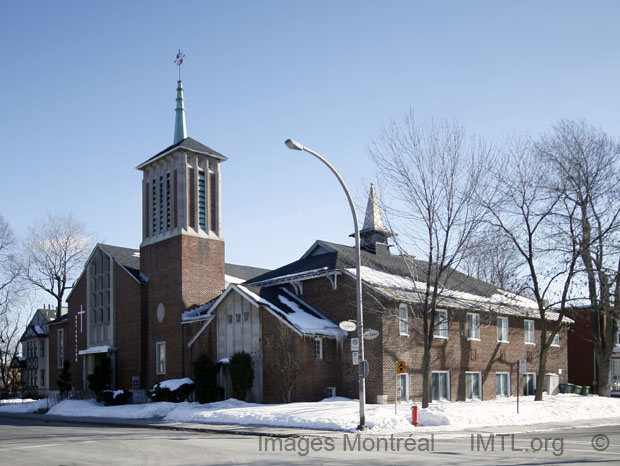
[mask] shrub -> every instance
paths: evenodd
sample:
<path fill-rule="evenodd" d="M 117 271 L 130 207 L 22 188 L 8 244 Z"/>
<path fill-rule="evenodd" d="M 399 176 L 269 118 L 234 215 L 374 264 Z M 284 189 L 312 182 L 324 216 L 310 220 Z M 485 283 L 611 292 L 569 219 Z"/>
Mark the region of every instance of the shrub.
<path fill-rule="evenodd" d="M 102 359 L 99 365 L 94 368 L 93 374 L 89 375 L 87 378 L 89 384 L 89 388 L 94 392 L 97 397 L 98 402 L 99 400 L 99 396 L 103 391 L 109 387 L 111 380 L 111 362 L 109 357 L 105 357 L 107 358 Z"/>
<path fill-rule="evenodd" d="M 103 390 L 98 397 L 98 401 L 102 403 L 106 406 L 112 406 L 123 405 L 128 404 L 132 397 L 132 393 L 126 390 L 120 390 L 116 391 L 108 390 Z"/>
<path fill-rule="evenodd" d="M 193 364 L 195 385 L 195 399 L 200 403 L 208 403 L 216 401 L 217 393 L 216 381 L 217 371 L 216 366 L 209 357 L 202 353 Z"/>
<path fill-rule="evenodd" d="M 252 388 L 254 377 L 254 371 L 252 365 L 252 358 L 250 354 L 242 351 L 243 352 L 236 352 L 230 360 L 229 369 L 231 378 L 233 393 L 233 397 L 240 400 L 244 400 L 248 391 Z"/>
<path fill-rule="evenodd" d="M 72 388 L 71 380 L 70 363 L 68 360 L 64 360 L 63 368 L 57 380 L 57 384 L 59 388 L 61 396 L 63 396 L 70 392 Z"/>
<path fill-rule="evenodd" d="M 147 391 L 147 396 L 155 402 L 165 401 L 166 402 L 175 402 L 175 403 L 187 401 L 191 395 L 194 389 L 194 382 L 190 383 L 184 383 L 174 390 L 171 390 L 165 386 L 163 386 L 159 383 L 154 386 L 151 391 Z"/>

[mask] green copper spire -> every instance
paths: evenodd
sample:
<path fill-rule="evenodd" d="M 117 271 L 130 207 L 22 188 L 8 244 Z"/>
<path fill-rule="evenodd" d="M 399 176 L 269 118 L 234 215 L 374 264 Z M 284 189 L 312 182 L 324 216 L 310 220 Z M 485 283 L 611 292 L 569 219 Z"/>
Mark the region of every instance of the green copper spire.
<path fill-rule="evenodd" d="M 184 139 L 187 138 L 187 134 L 185 117 L 185 113 L 183 95 L 183 89 L 182 82 L 183 81 L 179 80 L 177 90 L 175 123 L 174 140 L 173 144 L 177 144 Z"/>
<path fill-rule="evenodd" d="M 175 125 L 174 140 L 173 144 L 176 144 L 188 137 L 187 134 L 185 118 L 185 113 L 183 95 L 183 88 L 181 78 L 181 66 L 184 60 L 185 56 L 179 49 L 174 62 L 179 68 L 179 77 L 177 91 L 175 118 Z"/>

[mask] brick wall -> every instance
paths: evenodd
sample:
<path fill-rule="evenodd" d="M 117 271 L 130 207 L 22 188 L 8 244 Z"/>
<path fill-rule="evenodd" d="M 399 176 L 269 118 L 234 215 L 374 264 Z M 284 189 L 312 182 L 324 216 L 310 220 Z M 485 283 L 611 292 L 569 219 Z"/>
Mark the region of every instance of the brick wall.
<path fill-rule="evenodd" d="M 191 370 L 186 351 L 183 347 L 181 323 L 181 313 L 190 306 L 204 303 L 220 295 L 224 287 L 224 241 L 185 235 L 179 235 L 148 245 L 141 248 L 141 268 L 148 278 L 147 321 L 148 335 L 147 388 L 162 380 L 180 378 Z M 166 374 L 156 374 L 156 342 L 166 341 Z M 165 310 L 162 322 L 157 317 L 157 308 L 162 303 Z"/>
<path fill-rule="evenodd" d="M 567 315 L 575 321 L 568 333 L 568 346 L 569 382 L 575 384 L 585 386 L 593 386 L 595 378 L 595 354 L 594 345 L 592 339 L 592 312 L 587 309 L 576 309 L 568 312 Z"/>
<path fill-rule="evenodd" d="M 114 318 L 115 346 L 117 350 L 116 365 L 116 389 L 132 389 L 132 377 L 141 375 L 141 363 L 144 359 L 142 353 L 142 341 L 147 336 L 141 333 L 141 285 L 120 266 L 115 263 L 113 271 L 114 277 Z"/>

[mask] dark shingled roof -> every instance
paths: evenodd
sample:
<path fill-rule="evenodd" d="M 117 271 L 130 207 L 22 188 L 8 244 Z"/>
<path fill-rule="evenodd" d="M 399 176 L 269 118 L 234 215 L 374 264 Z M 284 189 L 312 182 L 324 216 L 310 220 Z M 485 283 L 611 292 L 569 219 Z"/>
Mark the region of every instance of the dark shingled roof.
<path fill-rule="evenodd" d="M 316 245 L 327 251 L 323 254 L 311 255 L 250 280 L 247 284 L 256 284 L 288 275 L 324 268 L 328 270 L 338 270 L 355 268 L 356 264 L 354 247 L 318 240 Z M 411 276 L 406 261 L 408 262 L 417 277 L 423 277 L 427 266 L 427 262 L 408 257 L 386 254 L 373 254 L 362 249 L 361 254 L 361 264 L 379 271 L 400 276 Z M 445 286 L 447 289 L 474 294 L 480 296 L 489 297 L 496 292 L 497 287 L 454 270 L 453 270 Z"/>
<path fill-rule="evenodd" d="M 225 263 L 225 274 L 244 280 L 250 280 L 262 274 L 269 272 L 269 269 L 266 269 L 248 266 L 233 264 Z"/>
<path fill-rule="evenodd" d="M 189 137 L 187 137 L 181 141 L 166 148 L 153 156 L 141 164 L 137 168 L 139 169 L 150 162 L 171 151 L 178 149 L 184 149 L 203 154 L 223 160 L 223 161 L 228 159 L 221 154 L 205 145 Z"/>
<path fill-rule="evenodd" d="M 140 263 L 139 250 L 135 249 L 115 246 L 104 244 L 99 244 L 98 246 L 111 256 L 135 278 L 141 282 L 145 282 L 144 277 L 140 272 Z"/>

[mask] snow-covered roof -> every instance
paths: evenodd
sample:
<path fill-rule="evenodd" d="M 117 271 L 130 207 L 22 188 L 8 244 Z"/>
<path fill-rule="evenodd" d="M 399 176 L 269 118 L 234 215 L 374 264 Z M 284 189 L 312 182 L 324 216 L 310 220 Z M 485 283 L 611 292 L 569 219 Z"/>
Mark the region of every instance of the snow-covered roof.
<path fill-rule="evenodd" d="M 470 310 L 478 310 L 522 317 L 540 318 L 537 303 L 532 300 L 504 290 L 498 289 L 490 296 L 484 296 L 447 289 L 443 289 L 438 300 L 438 306 L 457 307 Z M 410 278 L 379 271 L 366 266 L 361 266 L 361 273 L 362 281 L 387 297 L 412 302 L 420 302 L 426 286 L 424 282 L 415 281 Z M 546 318 L 553 321 L 557 320 L 559 316 L 558 312 L 546 311 Z M 344 271 L 352 276 L 356 276 L 356 269 L 350 267 Z M 572 319 L 564 317 L 562 322 L 573 323 Z"/>
<path fill-rule="evenodd" d="M 276 287 L 269 287 L 258 290 L 250 287 L 232 283 L 227 288 L 224 293 L 217 298 L 201 306 L 185 311 L 182 315 L 182 321 L 185 323 L 197 321 L 204 321 L 203 325 L 189 343 L 191 345 L 199 335 L 210 323 L 217 312 L 217 308 L 229 293 L 235 291 L 256 306 L 261 306 L 282 321 L 297 333 L 303 336 L 321 336 L 339 339 L 346 337 L 346 333 L 333 322 L 318 311 L 284 288 Z"/>

